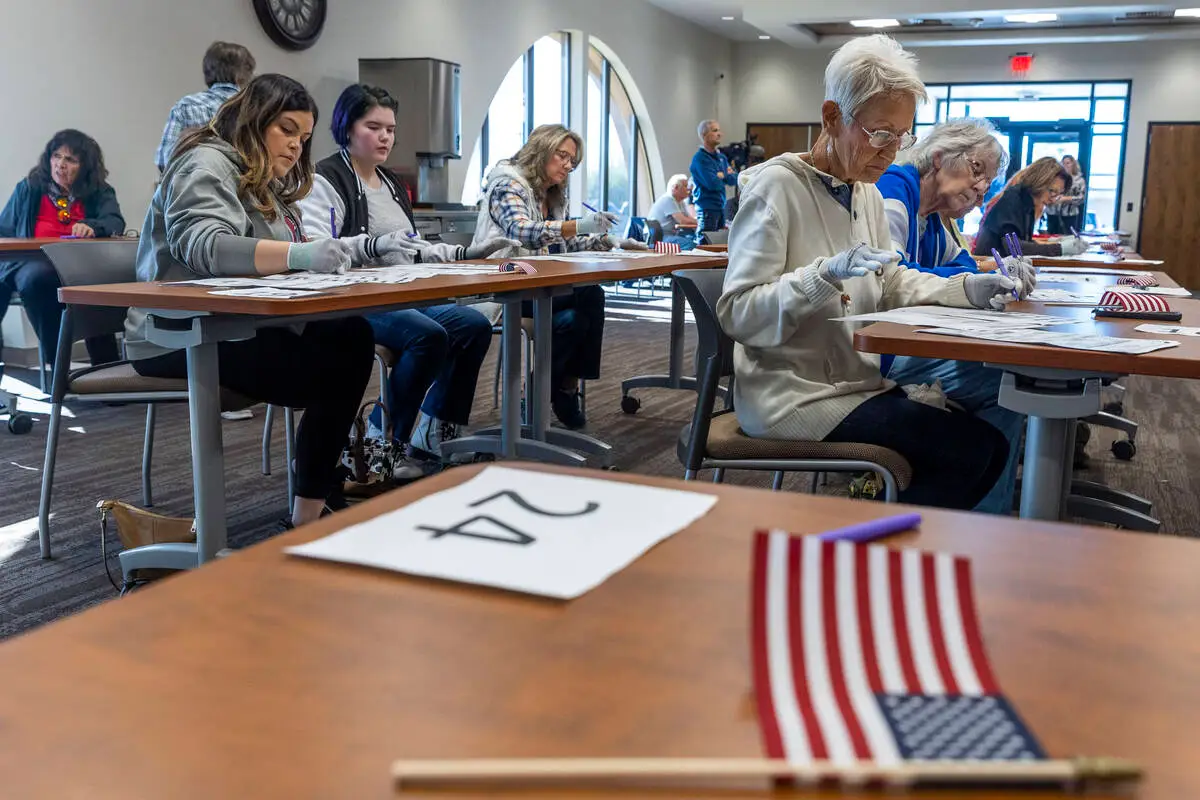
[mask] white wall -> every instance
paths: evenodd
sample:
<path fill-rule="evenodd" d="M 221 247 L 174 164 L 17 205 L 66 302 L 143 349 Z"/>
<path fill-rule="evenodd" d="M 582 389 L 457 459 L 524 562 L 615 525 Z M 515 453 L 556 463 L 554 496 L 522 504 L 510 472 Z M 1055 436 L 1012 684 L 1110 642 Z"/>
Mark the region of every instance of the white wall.
<path fill-rule="evenodd" d="M 1193 41 L 1103 44 L 1042 45 L 1026 48 L 1036 55 L 1028 80 L 1088 80 L 1133 79 L 1130 118 L 1121 201 L 1120 228 L 1137 233 L 1149 121 L 1200 121 L 1200 45 Z M 783 45 L 746 43 L 736 46 L 734 57 L 734 106 L 729 128 L 733 136 L 742 136 L 746 122 L 817 122 L 823 93 L 822 77 L 829 50 L 798 50 Z M 922 77 L 930 83 L 1010 80 L 1006 62 L 1014 47 L 969 47 L 918 48 Z M 1126 211 L 1128 202 L 1133 204 L 1133 211 Z"/>
<path fill-rule="evenodd" d="M 695 126 L 698 120 L 730 108 L 728 82 L 718 85 L 717 72 L 730 73 L 732 43 L 638 0 L 332 0 L 324 34 L 313 48 L 297 54 L 281 50 L 262 33 L 249 0 L 210 0 L 188 3 L 171 0 L 58 0 L 51 25 L 43 3 L 7 3 L 0 33 L 0 101 L 6 121 L 0 153 L 0 196 L 26 174 L 54 130 L 77 126 L 99 140 L 129 227 L 140 228 L 157 174 L 153 160 L 168 109 L 181 95 L 203 88 L 201 60 L 205 48 L 217 38 L 244 44 L 254 53 L 260 72 L 283 72 L 307 84 L 322 111 L 313 152 L 322 158 L 334 148 L 326 126 L 336 97 L 344 86 L 356 80 L 359 57 L 439 57 L 463 65 L 462 124 L 464 147 L 471 148 L 491 99 L 510 65 L 540 36 L 559 29 L 575 29 L 598 38 L 616 52 L 646 103 L 662 161 L 652 165 L 659 186 L 664 175 L 684 168 L 696 147 Z M 459 196 L 469 152 L 451 170 L 451 197 Z"/>

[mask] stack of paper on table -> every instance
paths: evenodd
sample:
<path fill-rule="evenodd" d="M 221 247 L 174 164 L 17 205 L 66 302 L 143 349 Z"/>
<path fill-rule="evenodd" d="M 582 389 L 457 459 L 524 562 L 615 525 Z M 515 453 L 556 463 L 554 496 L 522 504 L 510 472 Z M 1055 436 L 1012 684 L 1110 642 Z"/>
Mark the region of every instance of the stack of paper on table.
<path fill-rule="evenodd" d="M 1029 301 L 1052 303 L 1086 305 L 1095 305 L 1099 300 L 1101 295 L 1099 291 L 1093 292 L 1072 292 L 1067 290 L 1051 288 L 1047 289 L 1037 289 L 1030 293 L 1028 297 Z"/>
<path fill-rule="evenodd" d="M 468 481 L 310 543 L 288 548 L 290 554 L 367 566 L 430 577 L 564 599 L 577 597 L 603 582 L 658 543 L 686 527 L 707 512 L 718 499 L 711 495 L 617 482 L 490 466 Z"/>
<path fill-rule="evenodd" d="M 1080 350 L 1137 355 L 1178 346 L 1176 341 L 1148 339 L 1134 339 L 1024 328 L 978 330 L 939 328 L 935 329 L 921 329 L 916 332 L 962 337 L 1001 342 L 1043 345 Z"/>
<path fill-rule="evenodd" d="M 1153 273 L 1147 271 L 1100 267 L 1038 267 L 1039 281 L 1042 274 L 1084 275 L 1152 275 Z"/>
<path fill-rule="evenodd" d="M 863 322 L 888 322 L 916 326 L 930 326 L 947 329 L 964 330 L 983 330 L 995 328 L 1033 328 L 1053 325 L 1076 324 L 1076 320 L 1061 317 L 1017 312 L 1004 312 L 976 309 L 968 309 L 937 306 L 913 306 L 884 311 L 831 318 L 835 321 L 856 323 Z"/>

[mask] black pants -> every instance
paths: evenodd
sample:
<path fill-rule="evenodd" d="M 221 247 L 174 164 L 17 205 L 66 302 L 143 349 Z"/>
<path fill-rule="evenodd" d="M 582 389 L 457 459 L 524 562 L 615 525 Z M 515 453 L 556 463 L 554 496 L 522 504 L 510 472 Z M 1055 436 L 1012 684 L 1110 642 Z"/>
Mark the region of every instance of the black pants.
<path fill-rule="evenodd" d="M 1004 435 L 990 423 L 966 413 L 942 410 L 909 400 L 899 388 L 874 397 L 857 407 L 826 437 L 824 441 L 872 444 L 893 450 L 905 457 L 912 467 L 913 475 L 909 487 L 899 494 L 899 501 L 912 504 L 968 510 L 974 508 L 993 487 L 1006 465 L 1008 445 Z"/>
<path fill-rule="evenodd" d="M 47 363 L 53 363 L 56 357 L 63 306 L 58 301 L 57 290 L 62 286 L 57 273 L 49 263 L 42 261 L 0 262 L 0 319 L 2 319 L 14 292 L 20 296 L 22 304 L 41 345 Z M 115 336 L 105 335 L 84 340 L 92 364 L 110 363 L 120 358 Z"/>
<path fill-rule="evenodd" d="M 718 231 L 723 229 L 725 225 L 725 217 L 723 209 L 711 209 L 697 208 L 698 224 L 698 232 L 714 231 Z"/>
<path fill-rule="evenodd" d="M 284 328 L 262 329 L 250 340 L 218 343 L 220 383 L 223 387 L 260 402 L 305 409 L 297 432 L 295 464 L 297 496 L 310 499 L 325 499 L 335 486 L 337 464 L 365 391 L 373 367 L 374 339 L 370 326 L 360 316 L 306 324 L 301 335 Z M 186 378 L 186 351 L 181 350 L 134 362 L 136 371 L 145 377 Z"/>
<path fill-rule="evenodd" d="M 553 388 L 558 389 L 566 378 L 599 379 L 605 316 L 605 294 L 599 285 L 575 287 L 571 294 L 554 297 L 552 301 L 553 319 L 552 360 L 551 379 Z M 526 317 L 533 317 L 532 301 L 522 301 L 522 314 Z"/>

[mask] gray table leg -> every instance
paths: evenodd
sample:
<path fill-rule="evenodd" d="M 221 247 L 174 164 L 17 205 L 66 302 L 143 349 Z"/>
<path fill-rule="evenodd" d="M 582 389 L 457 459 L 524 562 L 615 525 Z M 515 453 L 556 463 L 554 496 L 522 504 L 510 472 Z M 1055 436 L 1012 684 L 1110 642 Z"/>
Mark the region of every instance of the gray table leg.
<path fill-rule="evenodd" d="M 534 327 L 534 363 L 532 371 L 533 387 L 526 387 L 526 402 L 530 413 L 529 418 L 532 438 L 539 441 L 546 441 L 546 430 L 549 426 L 552 384 L 551 378 L 552 360 L 552 331 L 553 321 L 552 298 L 548 292 L 541 292 L 533 299 Z"/>
<path fill-rule="evenodd" d="M 199 343 L 187 348 L 189 412 L 197 535 L 197 555 L 199 565 L 211 560 L 225 547 L 227 538 L 222 434 L 217 343 Z"/>
<path fill-rule="evenodd" d="M 1020 513 L 1021 518 L 1027 518 L 1058 521 L 1060 517 L 1064 488 L 1064 459 L 1069 457 L 1067 451 L 1069 427 L 1075 425 L 1075 419 L 1058 419 L 1030 416 L 1028 420 L 1021 492 Z M 1071 468 L 1068 460 L 1066 468 Z"/>
<path fill-rule="evenodd" d="M 521 432 L 520 403 L 522 374 L 521 361 L 521 308 L 519 300 L 512 300 L 505 303 L 503 308 L 502 327 L 503 386 L 501 398 L 501 457 L 514 460 L 517 456 L 517 443 Z"/>

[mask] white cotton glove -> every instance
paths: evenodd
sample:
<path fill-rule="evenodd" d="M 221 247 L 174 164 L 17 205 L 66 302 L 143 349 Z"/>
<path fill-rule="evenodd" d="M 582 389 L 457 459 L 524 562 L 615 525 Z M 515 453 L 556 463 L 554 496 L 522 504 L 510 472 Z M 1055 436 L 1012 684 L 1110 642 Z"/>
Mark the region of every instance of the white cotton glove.
<path fill-rule="evenodd" d="M 1084 253 L 1088 247 L 1088 243 L 1077 237 L 1076 236 L 1065 237 L 1060 240 L 1060 244 L 1062 255 L 1070 256 Z"/>
<path fill-rule="evenodd" d="M 355 237 L 346 239 L 321 239 L 309 242 L 293 243 L 289 246 L 287 257 L 287 267 L 291 270 L 300 270 L 331 274 L 342 274 L 352 267 L 360 265 L 363 261 L 360 239 L 366 237 Z"/>
<path fill-rule="evenodd" d="M 618 217 L 614 214 L 606 212 L 592 212 L 582 217 L 577 220 L 577 233 L 582 235 L 597 234 L 607 234 L 612 227 L 617 223 Z"/>
<path fill-rule="evenodd" d="M 648 251 L 650 248 L 646 243 L 640 240 L 626 237 L 616 240 L 616 246 L 622 250 L 637 251 Z"/>
<path fill-rule="evenodd" d="M 479 243 L 466 246 L 462 258 L 467 259 L 486 259 L 500 251 L 511 248 L 519 248 L 522 244 L 517 240 L 501 237 L 495 237 L 486 239 Z"/>
<path fill-rule="evenodd" d="M 1016 282 L 1009 278 L 1005 277 L 997 271 L 989 273 L 966 274 L 963 287 L 968 300 L 974 307 L 982 309 L 1003 310 L 1007 304 L 1015 301 L 1013 291 L 1016 286 Z"/>
<path fill-rule="evenodd" d="M 864 276 L 870 273 L 878 273 L 885 264 L 899 261 L 899 254 L 894 251 L 886 251 L 870 247 L 863 242 L 851 248 L 824 260 L 818 268 L 818 275 L 828 282 L 837 285 L 847 278 Z"/>
<path fill-rule="evenodd" d="M 1037 275 L 1036 270 L 1030 261 L 1026 259 L 1009 256 L 1002 260 L 1011 278 L 1019 284 L 1018 288 L 1019 298 L 1024 301 L 1030 293 L 1037 287 Z"/>

